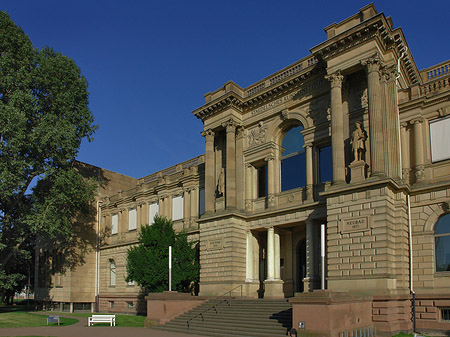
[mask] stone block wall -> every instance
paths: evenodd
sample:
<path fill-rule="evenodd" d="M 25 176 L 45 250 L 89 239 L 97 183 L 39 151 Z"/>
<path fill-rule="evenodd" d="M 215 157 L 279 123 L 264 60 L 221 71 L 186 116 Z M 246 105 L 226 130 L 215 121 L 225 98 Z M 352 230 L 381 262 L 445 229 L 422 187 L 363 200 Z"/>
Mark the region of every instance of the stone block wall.
<path fill-rule="evenodd" d="M 364 190 L 354 190 L 349 192 L 330 194 L 327 199 L 328 214 L 327 237 L 328 289 L 345 292 L 350 289 L 357 292 L 374 293 L 387 291 L 392 292 L 407 290 L 409 261 L 408 254 L 408 232 L 405 194 L 397 192 L 387 185 L 364 186 Z M 355 221 L 359 221 L 359 224 L 353 225 Z"/>
<path fill-rule="evenodd" d="M 228 216 L 200 224 L 201 228 L 200 235 L 200 295 L 214 295 L 221 294 L 245 282 L 246 268 L 246 241 L 245 222 L 238 218 L 232 216 Z"/>

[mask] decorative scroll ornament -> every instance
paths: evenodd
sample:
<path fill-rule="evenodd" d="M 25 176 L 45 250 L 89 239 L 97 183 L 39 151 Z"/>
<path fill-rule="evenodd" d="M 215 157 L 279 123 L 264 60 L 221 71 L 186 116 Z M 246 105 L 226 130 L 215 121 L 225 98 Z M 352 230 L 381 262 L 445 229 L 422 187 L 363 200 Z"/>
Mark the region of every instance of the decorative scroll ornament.
<path fill-rule="evenodd" d="M 258 127 L 250 131 L 249 135 L 248 136 L 248 140 L 249 146 L 253 146 L 262 144 L 266 142 L 267 131 L 267 127 L 265 126 L 264 125 L 262 121 L 258 123 Z"/>

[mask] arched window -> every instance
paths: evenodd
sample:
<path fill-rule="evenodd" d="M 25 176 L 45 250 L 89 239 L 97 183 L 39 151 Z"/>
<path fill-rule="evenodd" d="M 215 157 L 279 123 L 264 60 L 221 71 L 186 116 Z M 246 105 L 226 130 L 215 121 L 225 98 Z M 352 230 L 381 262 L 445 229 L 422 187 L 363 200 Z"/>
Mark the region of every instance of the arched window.
<path fill-rule="evenodd" d="M 109 260 L 110 264 L 110 286 L 115 286 L 116 284 L 116 265 L 114 260 L 112 259 Z"/>
<path fill-rule="evenodd" d="M 281 161 L 281 190 L 284 191 L 295 188 L 305 186 L 306 184 L 306 173 L 304 143 L 304 138 L 301 132 L 303 129 L 302 125 L 291 129 L 286 133 L 283 139 L 282 144 L 283 151 Z"/>
<path fill-rule="evenodd" d="M 446 271 L 450 271 L 450 214 L 446 214 L 438 219 L 434 227 L 435 238 L 436 262 L 436 272 Z"/>

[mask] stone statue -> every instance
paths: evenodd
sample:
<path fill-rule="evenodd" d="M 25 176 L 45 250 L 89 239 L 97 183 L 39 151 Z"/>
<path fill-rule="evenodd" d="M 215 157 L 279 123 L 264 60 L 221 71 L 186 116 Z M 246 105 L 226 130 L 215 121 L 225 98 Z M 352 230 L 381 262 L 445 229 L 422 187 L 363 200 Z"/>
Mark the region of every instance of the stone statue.
<path fill-rule="evenodd" d="M 218 179 L 217 186 L 217 195 L 218 197 L 226 195 L 225 194 L 225 177 L 224 168 L 221 168 L 221 171 Z"/>
<path fill-rule="evenodd" d="M 354 156 L 354 162 L 363 160 L 363 155 L 365 151 L 365 144 L 366 136 L 364 131 L 362 128 L 362 123 L 358 121 L 354 123 L 356 128 L 352 134 L 351 141 L 352 148 Z"/>

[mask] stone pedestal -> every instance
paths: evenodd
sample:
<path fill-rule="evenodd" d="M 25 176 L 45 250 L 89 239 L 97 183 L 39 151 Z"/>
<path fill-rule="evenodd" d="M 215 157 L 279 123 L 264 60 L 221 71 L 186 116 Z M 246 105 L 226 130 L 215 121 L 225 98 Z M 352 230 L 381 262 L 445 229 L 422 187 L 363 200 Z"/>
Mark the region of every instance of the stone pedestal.
<path fill-rule="evenodd" d="M 221 211 L 225 209 L 225 201 L 224 197 L 219 197 L 221 198 L 217 198 L 215 202 L 215 210 L 217 211 Z"/>
<path fill-rule="evenodd" d="M 281 280 L 266 280 L 264 281 L 265 289 L 264 294 L 264 298 L 284 298 L 283 285 L 284 282 Z"/>
<path fill-rule="evenodd" d="M 352 183 L 365 181 L 366 177 L 366 172 L 367 164 L 362 160 L 358 160 L 360 161 L 354 161 L 349 165 L 351 172 L 351 181 Z"/>

